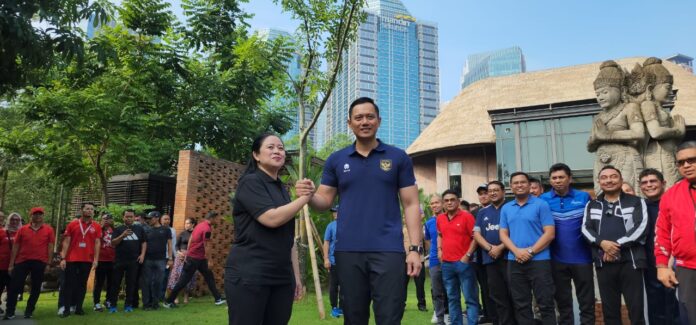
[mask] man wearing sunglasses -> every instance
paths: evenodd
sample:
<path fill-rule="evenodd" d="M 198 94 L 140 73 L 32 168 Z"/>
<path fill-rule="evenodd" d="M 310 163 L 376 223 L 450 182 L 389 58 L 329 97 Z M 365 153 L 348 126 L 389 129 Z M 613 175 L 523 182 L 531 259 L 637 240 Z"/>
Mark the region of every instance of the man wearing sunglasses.
<path fill-rule="evenodd" d="M 602 192 L 596 199 L 589 202 L 585 208 L 582 227 L 582 234 L 590 243 L 598 281 L 604 319 L 605 324 L 621 324 L 621 298 L 622 294 L 626 303 L 631 324 L 645 324 L 644 313 L 644 303 L 643 270 L 647 264 L 646 252 L 644 247 L 648 220 L 646 203 L 641 198 L 622 192 L 621 188 L 623 181 L 620 170 L 608 164 L 600 170 L 598 177 L 600 187 Z"/>
<path fill-rule="evenodd" d="M 685 323 L 692 324 L 696 322 L 696 230 L 695 226 L 696 212 L 696 141 L 687 141 L 677 147 L 676 157 L 678 170 L 683 179 L 674 184 L 662 197 L 659 207 L 659 216 L 656 223 L 655 254 L 658 280 L 667 288 L 676 288 L 679 302 L 688 319 Z M 676 272 L 667 266 L 670 256 L 674 256 L 676 263 Z"/>

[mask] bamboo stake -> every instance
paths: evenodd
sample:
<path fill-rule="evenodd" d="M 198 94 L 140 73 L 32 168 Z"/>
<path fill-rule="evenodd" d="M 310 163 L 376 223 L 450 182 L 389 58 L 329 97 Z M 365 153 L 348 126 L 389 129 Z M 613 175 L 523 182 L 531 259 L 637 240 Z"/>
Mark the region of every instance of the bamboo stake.
<path fill-rule="evenodd" d="M 316 296 L 318 307 L 320 319 L 325 319 L 325 313 L 322 293 L 318 270 L 316 253 L 315 250 L 315 245 L 313 236 L 307 236 L 311 261 L 312 270 Z M 307 233 L 309 233 L 312 231 L 311 226 L 311 221 L 309 211 L 309 207 L 305 204 L 303 211 Z"/>

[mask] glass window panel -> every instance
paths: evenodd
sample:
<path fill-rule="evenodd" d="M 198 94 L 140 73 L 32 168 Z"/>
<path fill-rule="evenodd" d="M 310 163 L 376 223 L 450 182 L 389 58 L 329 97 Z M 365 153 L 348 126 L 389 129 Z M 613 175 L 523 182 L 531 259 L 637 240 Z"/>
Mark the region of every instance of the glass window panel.
<path fill-rule="evenodd" d="M 448 175 L 452 176 L 455 175 L 461 175 L 462 165 L 462 163 L 460 162 L 448 162 Z"/>
<path fill-rule="evenodd" d="M 561 132 L 566 134 L 570 133 L 574 133 L 585 132 L 589 134 L 592 126 L 592 116 L 580 116 L 578 117 L 573 117 L 558 119 L 560 126 L 557 132 Z"/>
<path fill-rule="evenodd" d="M 559 151 L 563 157 L 558 157 L 573 169 L 592 169 L 594 159 L 592 154 L 585 149 L 589 136 L 589 132 L 585 133 L 566 134 L 561 136 L 560 146 Z"/>

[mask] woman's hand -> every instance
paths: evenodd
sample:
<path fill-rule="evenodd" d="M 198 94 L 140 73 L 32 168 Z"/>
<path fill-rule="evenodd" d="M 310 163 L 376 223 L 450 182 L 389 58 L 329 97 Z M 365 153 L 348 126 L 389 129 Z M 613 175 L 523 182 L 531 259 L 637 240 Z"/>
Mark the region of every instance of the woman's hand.
<path fill-rule="evenodd" d="M 297 301 L 301 300 L 304 296 L 305 292 L 305 289 L 301 281 L 297 281 L 296 284 L 294 295 L 294 300 Z"/>
<path fill-rule="evenodd" d="M 295 192 L 298 197 L 303 196 L 307 196 L 311 197 L 314 193 L 315 192 L 315 188 L 314 183 L 310 180 L 306 178 L 297 181 L 295 185 Z"/>

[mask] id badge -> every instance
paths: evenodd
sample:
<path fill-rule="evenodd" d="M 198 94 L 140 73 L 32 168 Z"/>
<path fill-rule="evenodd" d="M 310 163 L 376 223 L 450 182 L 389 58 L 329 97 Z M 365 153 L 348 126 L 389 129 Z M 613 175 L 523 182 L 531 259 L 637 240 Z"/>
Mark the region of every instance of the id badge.
<path fill-rule="evenodd" d="M 78 245 L 79 248 L 86 248 L 86 246 L 87 246 L 85 242 L 80 242 Z"/>

